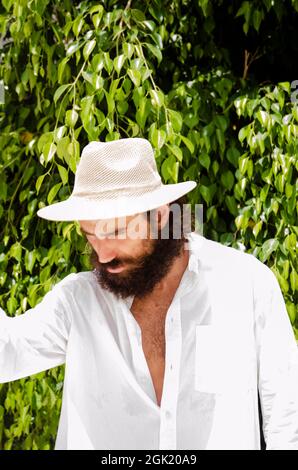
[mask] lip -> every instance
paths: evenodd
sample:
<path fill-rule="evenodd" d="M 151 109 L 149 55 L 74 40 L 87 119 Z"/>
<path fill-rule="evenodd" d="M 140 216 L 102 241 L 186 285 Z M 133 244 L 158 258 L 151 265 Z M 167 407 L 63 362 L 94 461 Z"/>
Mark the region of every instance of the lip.
<path fill-rule="evenodd" d="M 123 265 L 122 267 L 114 268 L 107 268 L 108 271 L 112 273 L 118 273 L 124 270 L 125 268 Z"/>

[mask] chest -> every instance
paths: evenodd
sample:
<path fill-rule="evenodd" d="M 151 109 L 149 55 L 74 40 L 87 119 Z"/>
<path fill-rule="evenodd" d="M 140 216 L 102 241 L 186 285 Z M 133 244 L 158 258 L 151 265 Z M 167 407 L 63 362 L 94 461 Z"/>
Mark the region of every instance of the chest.
<path fill-rule="evenodd" d="M 164 359 L 165 347 L 165 321 L 167 312 L 170 304 L 166 302 L 161 303 L 156 302 L 152 303 L 134 303 L 131 308 L 131 311 L 141 330 L 142 336 L 142 345 L 147 360 L 159 360 Z"/>
<path fill-rule="evenodd" d="M 162 394 L 165 366 L 165 321 L 167 312 L 170 305 L 170 301 L 164 301 L 163 303 L 139 304 L 135 303 L 132 307 L 131 310 L 140 327 L 142 336 L 142 347 L 155 391 L 158 405 L 160 405 Z"/>

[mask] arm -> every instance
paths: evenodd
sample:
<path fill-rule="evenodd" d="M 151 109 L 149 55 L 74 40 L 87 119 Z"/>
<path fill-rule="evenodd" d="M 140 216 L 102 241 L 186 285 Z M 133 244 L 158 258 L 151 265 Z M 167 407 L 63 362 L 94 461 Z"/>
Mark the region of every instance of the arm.
<path fill-rule="evenodd" d="M 292 328 L 290 323 L 285 304 L 278 282 L 270 269 L 264 265 L 255 278 L 256 324 L 258 359 L 258 375 L 260 399 L 263 418 L 263 429 L 267 450 L 273 450 L 298 449 L 298 349 Z"/>
<path fill-rule="evenodd" d="M 70 315 L 70 311 L 63 287 L 65 283 L 66 277 L 47 293 L 39 304 L 19 316 L 12 317 L 8 317 L 2 309 L 0 309 L 0 383 L 4 383 L 28 376 L 65 363 L 66 348 L 71 324 Z"/>

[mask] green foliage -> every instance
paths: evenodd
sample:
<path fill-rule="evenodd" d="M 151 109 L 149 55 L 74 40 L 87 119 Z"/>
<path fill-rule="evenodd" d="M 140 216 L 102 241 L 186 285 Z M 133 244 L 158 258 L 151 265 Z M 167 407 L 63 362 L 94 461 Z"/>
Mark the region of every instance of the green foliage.
<path fill-rule="evenodd" d="M 2 220 L 0 243 L 0 305 L 10 316 L 19 315 L 37 304 L 53 285 L 69 273 L 89 269 L 86 247 L 76 222 L 48 223 L 36 216 L 37 209 L 70 197 L 81 148 L 91 140 L 112 140 L 121 137 L 143 136 L 150 140 L 155 149 L 157 166 L 165 183 L 196 180 L 198 185 L 188 198 L 192 204 L 203 203 L 205 210 L 204 235 L 224 244 L 248 251 L 270 266 L 279 280 L 296 337 L 298 333 L 297 292 L 298 286 L 297 263 L 297 159 L 298 107 L 291 102 L 290 82 L 260 85 L 249 80 L 248 64 L 241 77 L 233 70 L 228 51 L 216 43 L 217 11 L 224 7 L 223 0 L 124 2 L 115 0 L 96 2 L 2 0 L 0 15 L 1 60 L 0 79 L 5 83 L 5 104 L 0 106 L 0 216 Z M 49 449 L 54 447 L 61 403 L 64 368 L 60 367 L 36 375 L 33 380 L 27 378 L 0 386 L 0 449 Z M 231 2 L 228 14 L 248 37 L 252 30 L 256 36 L 273 12 L 278 23 L 289 10 L 298 11 L 298 2 L 294 0 L 286 6 L 280 1 Z"/>

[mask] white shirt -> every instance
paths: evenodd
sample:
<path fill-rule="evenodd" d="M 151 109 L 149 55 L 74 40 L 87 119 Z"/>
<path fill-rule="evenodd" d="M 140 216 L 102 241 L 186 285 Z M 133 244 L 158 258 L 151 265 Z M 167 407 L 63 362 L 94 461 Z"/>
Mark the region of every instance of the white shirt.
<path fill-rule="evenodd" d="M 259 386 L 263 415 L 263 426 L 267 449 L 298 449 L 298 350 L 279 286 L 272 271 L 254 257 L 205 238 L 194 232 L 190 235 L 190 259 L 166 316 L 165 329 L 166 351 L 164 380 L 161 407 L 157 405 L 154 388 L 142 347 L 141 330 L 130 310 L 133 299 L 120 300 L 100 287 L 92 271 L 69 274 L 52 288 L 38 305 L 21 315 L 11 318 L 0 310 L 0 383 L 11 381 L 66 363 L 62 407 L 55 449 L 146 450 L 260 449 L 257 387 Z"/>

